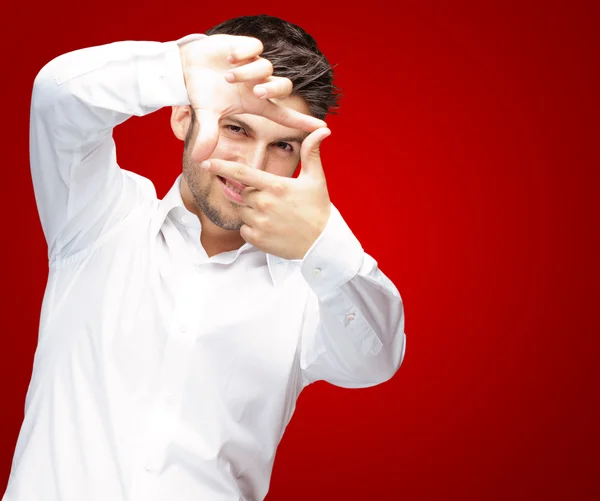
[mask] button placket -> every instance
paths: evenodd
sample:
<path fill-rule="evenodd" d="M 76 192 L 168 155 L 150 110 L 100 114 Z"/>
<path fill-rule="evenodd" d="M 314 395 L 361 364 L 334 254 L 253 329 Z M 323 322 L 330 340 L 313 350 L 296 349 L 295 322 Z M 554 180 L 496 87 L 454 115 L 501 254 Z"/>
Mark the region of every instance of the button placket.
<path fill-rule="evenodd" d="M 182 281 L 181 290 L 177 296 L 170 329 L 165 346 L 165 350 L 159 377 L 159 384 L 157 394 L 149 420 L 150 425 L 148 431 L 144 468 L 147 473 L 158 473 L 165 458 L 165 453 L 178 421 L 183 390 L 194 352 L 195 336 L 198 325 L 197 313 L 198 295 L 194 285 L 193 276 L 187 275 Z"/>

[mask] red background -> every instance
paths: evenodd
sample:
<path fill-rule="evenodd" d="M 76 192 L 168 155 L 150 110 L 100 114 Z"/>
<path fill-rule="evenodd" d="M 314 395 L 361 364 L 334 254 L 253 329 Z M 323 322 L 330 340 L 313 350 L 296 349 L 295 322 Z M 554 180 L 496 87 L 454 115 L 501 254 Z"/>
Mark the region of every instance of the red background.
<path fill-rule="evenodd" d="M 0 340 L 0 398 L 3 413 L 0 431 L 0 493 L 4 490 L 20 425 L 35 347 L 40 307 L 47 274 L 46 249 L 36 211 L 28 166 L 28 107 L 35 73 L 50 59 L 69 50 L 126 39 L 166 41 L 206 29 L 229 17 L 263 12 L 283 17 L 308 29 L 337 69 L 337 82 L 345 91 L 340 115 L 329 119 L 333 135 L 324 142 L 322 154 L 331 196 L 366 249 L 398 287 L 404 299 L 408 345 L 404 366 L 390 382 L 367 390 L 344 390 L 322 383 L 310 387 L 300 396 L 297 411 L 279 448 L 268 500 L 465 500 L 600 499 L 598 450 L 599 392 L 594 380 L 598 349 L 598 189 L 600 18 L 597 2 L 396 2 L 394 7 L 378 0 L 359 5 L 292 2 L 213 2 L 62 2 L 22 3 L 2 7 L 3 174 L 2 183 L 3 246 L 2 329 Z M 166 108 L 146 118 L 133 118 L 116 131 L 120 165 L 150 177 L 163 197 L 181 168 L 181 144 L 171 135 Z"/>

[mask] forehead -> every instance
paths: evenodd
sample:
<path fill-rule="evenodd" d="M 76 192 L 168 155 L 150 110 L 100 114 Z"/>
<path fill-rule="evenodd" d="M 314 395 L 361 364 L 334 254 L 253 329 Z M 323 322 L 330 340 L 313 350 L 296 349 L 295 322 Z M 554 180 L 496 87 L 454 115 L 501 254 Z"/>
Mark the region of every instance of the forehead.
<path fill-rule="evenodd" d="M 235 114 L 230 117 L 240 120 L 249 125 L 258 136 L 278 137 L 299 136 L 303 138 L 307 136 L 306 132 L 302 130 L 284 126 L 261 116 L 250 114 Z M 272 99 L 277 105 L 286 107 L 305 114 L 310 114 L 309 108 L 304 99 L 297 95 L 293 95 L 285 98 L 277 99 Z"/>

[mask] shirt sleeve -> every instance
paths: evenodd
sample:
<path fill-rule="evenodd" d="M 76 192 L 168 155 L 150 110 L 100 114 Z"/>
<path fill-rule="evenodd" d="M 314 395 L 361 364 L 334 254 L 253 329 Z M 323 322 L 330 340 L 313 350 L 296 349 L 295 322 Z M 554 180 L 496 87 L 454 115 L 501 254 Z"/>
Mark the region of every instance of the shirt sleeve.
<path fill-rule="evenodd" d="M 336 208 L 332 204 L 330 217 L 325 229 L 302 260 L 301 271 L 312 292 L 313 303 L 308 305 L 301 345 L 301 366 L 306 384 L 323 379 L 335 385 L 350 388 L 368 387 L 384 382 L 393 376 L 403 361 L 405 350 L 404 311 L 402 299 L 396 287 L 379 269 L 376 261 L 366 253 Z"/>
<path fill-rule="evenodd" d="M 113 227 L 141 200 L 156 195 L 153 184 L 144 178 L 120 169 L 116 160 L 116 150 L 112 134 L 113 128 L 131 117 L 149 114 L 164 106 L 189 104 L 179 54 L 179 45 L 200 35 L 190 35 L 175 42 L 152 42 L 126 41 L 82 49 L 59 56 L 44 66 L 36 76 L 33 87 L 30 118 L 30 163 L 34 190 L 42 227 L 49 249 L 49 256 L 73 253 L 89 245 Z"/>

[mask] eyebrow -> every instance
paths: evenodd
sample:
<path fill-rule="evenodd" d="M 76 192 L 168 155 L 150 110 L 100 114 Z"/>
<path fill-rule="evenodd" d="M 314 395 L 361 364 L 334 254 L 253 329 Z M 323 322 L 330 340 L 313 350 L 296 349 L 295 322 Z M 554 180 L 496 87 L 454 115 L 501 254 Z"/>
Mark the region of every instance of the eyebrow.
<path fill-rule="evenodd" d="M 252 135 L 256 135 L 256 131 L 248 124 L 241 119 L 235 118 L 230 116 L 225 118 L 226 119 L 245 129 L 248 133 Z M 295 142 L 301 144 L 305 138 L 308 134 L 305 136 L 288 136 L 279 138 L 274 142 Z"/>

